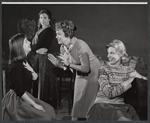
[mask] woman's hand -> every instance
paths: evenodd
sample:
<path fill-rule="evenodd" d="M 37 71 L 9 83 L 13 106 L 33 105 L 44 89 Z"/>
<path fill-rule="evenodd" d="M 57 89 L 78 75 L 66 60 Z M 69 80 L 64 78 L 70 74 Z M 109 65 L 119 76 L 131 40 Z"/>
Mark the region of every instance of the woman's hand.
<path fill-rule="evenodd" d="M 133 82 L 134 78 L 135 77 L 131 77 L 126 81 L 131 84 Z"/>
<path fill-rule="evenodd" d="M 39 110 L 41 110 L 45 112 L 45 111 L 42 106 L 34 102 L 35 101 L 31 99 L 26 92 L 21 96 L 23 97 L 20 97 L 28 103 L 35 108 Z"/>
<path fill-rule="evenodd" d="M 40 105 L 38 104 L 34 104 L 33 107 L 35 107 L 37 109 L 45 112 L 44 108 Z"/>
<path fill-rule="evenodd" d="M 45 48 L 41 48 L 37 50 L 36 49 L 36 53 L 43 54 L 47 54 L 45 53 L 49 50 Z"/>
<path fill-rule="evenodd" d="M 62 61 L 63 62 L 65 66 L 69 66 L 70 65 L 69 58 L 67 54 L 62 55 L 61 53 L 60 56 L 58 56 Z"/>
<path fill-rule="evenodd" d="M 32 76 L 32 80 L 36 80 L 38 77 L 37 73 L 33 70 L 33 69 L 28 63 L 28 62 L 25 63 L 24 61 L 23 64 L 27 70 L 31 72 Z"/>
<path fill-rule="evenodd" d="M 23 64 L 27 70 L 29 70 L 32 74 L 34 72 L 33 68 L 28 64 L 28 62 L 25 63 L 24 61 Z"/>
<path fill-rule="evenodd" d="M 134 72 L 130 73 L 130 77 L 143 79 L 146 80 L 148 80 L 147 77 L 145 77 L 141 75 L 135 70 Z"/>
<path fill-rule="evenodd" d="M 53 55 L 52 54 L 48 54 L 48 58 L 56 67 L 58 65 L 58 61 L 57 58 Z"/>

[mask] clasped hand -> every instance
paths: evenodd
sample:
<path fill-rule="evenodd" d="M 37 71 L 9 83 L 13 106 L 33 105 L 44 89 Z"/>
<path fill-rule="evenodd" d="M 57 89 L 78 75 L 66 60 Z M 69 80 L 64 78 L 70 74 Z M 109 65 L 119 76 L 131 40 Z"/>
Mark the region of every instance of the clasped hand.
<path fill-rule="evenodd" d="M 31 71 L 29 72 L 34 72 L 32 67 L 28 64 L 28 62 L 25 63 L 24 61 L 23 64 L 27 70 Z"/>
<path fill-rule="evenodd" d="M 148 80 L 147 77 L 145 77 L 141 75 L 135 70 L 134 72 L 130 73 L 130 77 L 143 79 L 146 80 Z"/>
<path fill-rule="evenodd" d="M 61 53 L 60 56 L 58 56 L 62 61 L 65 66 L 69 66 L 70 62 L 69 61 L 69 56 L 66 54 L 62 55 Z"/>
<path fill-rule="evenodd" d="M 36 53 L 42 54 L 46 54 L 47 51 L 49 51 L 45 48 L 41 48 L 37 50 L 36 49 Z"/>

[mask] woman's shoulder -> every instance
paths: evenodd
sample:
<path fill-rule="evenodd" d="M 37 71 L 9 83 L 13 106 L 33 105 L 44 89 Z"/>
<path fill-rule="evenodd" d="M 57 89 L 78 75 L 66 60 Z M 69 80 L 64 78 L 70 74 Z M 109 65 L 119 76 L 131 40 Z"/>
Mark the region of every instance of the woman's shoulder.
<path fill-rule="evenodd" d="M 76 37 L 76 46 L 80 49 L 85 49 L 89 48 L 88 44 L 83 40 L 81 39 L 77 39 Z"/>
<path fill-rule="evenodd" d="M 47 27 L 45 30 L 45 31 L 54 32 L 54 31 L 51 27 Z"/>
<path fill-rule="evenodd" d="M 40 35 L 47 34 L 51 33 L 52 35 L 55 31 L 50 27 L 48 27 L 44 29 L 38 34 Z"/>
<path fill-rule="evenodd" d="M 23 61 L 19 60 L 18 61 L 14 61 L 11 65 L 11 69 L 14 70 L 20 70 L 24 68 L 23 65 Z"/>
<path fill-rule="evenodd" d="M 76 42 L 80 45 L 87 45 L 87 44 L 84 40 L 76 38 Z"/>

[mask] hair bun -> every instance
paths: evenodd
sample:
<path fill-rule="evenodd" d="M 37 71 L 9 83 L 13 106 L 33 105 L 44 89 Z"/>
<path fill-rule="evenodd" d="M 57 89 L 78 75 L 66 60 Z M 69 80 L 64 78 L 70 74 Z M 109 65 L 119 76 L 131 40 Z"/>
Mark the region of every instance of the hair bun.
<path fill-rule="evenodd" d="M 76 31 L 77 29 L 77 27 L 75 25 L 73 31 Z"/>

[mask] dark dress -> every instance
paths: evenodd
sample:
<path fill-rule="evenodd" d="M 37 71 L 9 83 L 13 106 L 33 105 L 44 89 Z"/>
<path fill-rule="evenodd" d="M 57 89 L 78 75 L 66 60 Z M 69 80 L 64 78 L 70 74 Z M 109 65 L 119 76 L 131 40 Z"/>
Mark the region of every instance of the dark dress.
<path fill-rule="evenodd" d="M 56 102 L 58 97 L 58 93 L 57 86 L 56 77 L 53 73 L 53 71 L 54 65 L 48 60 L 47 53 L 48 53 L 53 40 L 54 40 L 55 33 L 53 29 L 50 27 L 48 27 L 42 30 L 37 31 L 34 38 L 33 39 L 32 47 L 32 51 L 36 53 L 36 54 L 35 57 L 35 71 L 40 74 L 39 75 L 40 88 L 37 89 L 40 90 L 39 99 L 40 99 L 50 104 L 55 108 L 56 108 Z M 41 48 L 45 48 L 49 50 L 48 51 L 46 54 L 39 54 L 35 51 Z M 55 100 L 55 104 L 54 102 Z"/>
<path fill-rule="evenodd" d="M 23 60 L 19 60 L 21 61 L 16 61 L 12 63 L 10 70 L 10 78 L 11 82 L 10 87 L 10 91 L 6 94 L 2 100 L 2 120 L 5 121 L 50 121 L 55 120 L 56 116 L 53 107 L 46 103 L 33 97 L 29 92 L 31 90 L 32 76 L 31 72 L 26 69 L 23 64 Z M 39 110 L 30 105 L 30 104 L 21 98 L 22 96 L 25 92 L 33 101 L 40 105 L 44 108 L 45 112 Z"/>

